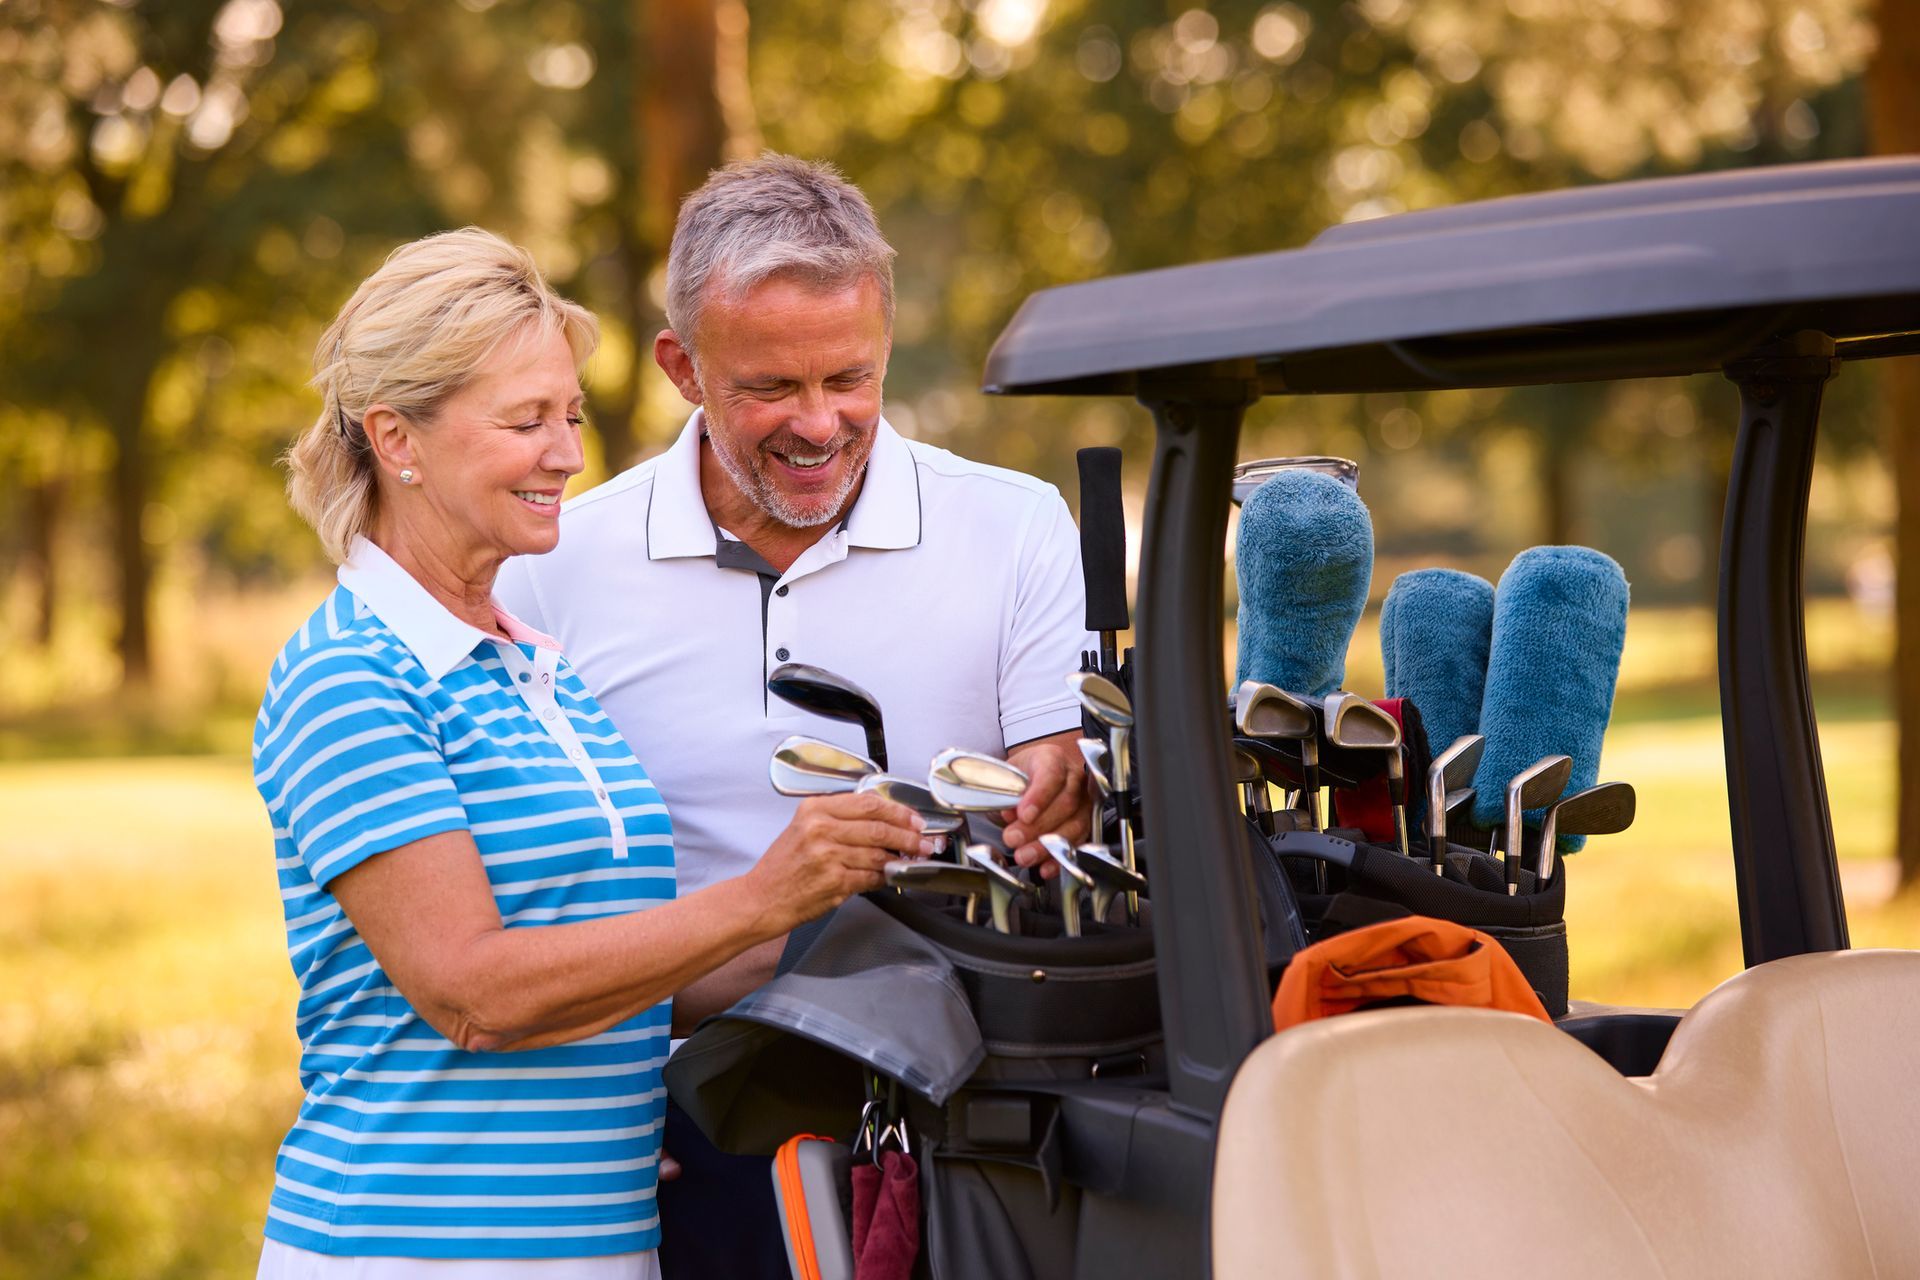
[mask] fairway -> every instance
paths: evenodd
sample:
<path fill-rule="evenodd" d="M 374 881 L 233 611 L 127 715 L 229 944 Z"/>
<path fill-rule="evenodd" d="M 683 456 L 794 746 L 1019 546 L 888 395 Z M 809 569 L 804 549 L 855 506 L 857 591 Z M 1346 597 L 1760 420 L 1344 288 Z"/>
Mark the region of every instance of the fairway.
<path fill-rule="evenodd" d="M 276 1145 L 298 1102 L 291 1011 L 295 988 L 285 957 L 267 824 L 241 759 L 217 757 L 0 764 L 0 990 L 0 1158 L 0 1279 L 251 1276 Z M 1741 965 L 1717 720 L 1699 717 L 1618 723 L 1609 734 L 1602 775 L 1632 780 L 1641 792 L 1638 822 L 1629 834 L 1596 842 L 1569 863 L 1573 990 L 1583 998 L 1651 1005 L 1687 1005 Z M 1910 899 L 1885 905 L 1892 729 L 1884 720 L 1838 720 L 1822 732 L 1856 946 L 1920 943 L 1920 909 Z"/>

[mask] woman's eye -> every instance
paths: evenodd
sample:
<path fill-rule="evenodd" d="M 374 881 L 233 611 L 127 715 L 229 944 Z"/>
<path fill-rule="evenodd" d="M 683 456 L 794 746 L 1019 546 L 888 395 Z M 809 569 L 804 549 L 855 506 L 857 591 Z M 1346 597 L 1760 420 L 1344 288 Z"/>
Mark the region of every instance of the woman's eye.
<path fill-rule="evenodd" d="M 571 425 L 578 427 L 583 426 L 586 420 L 583 416 L 578 415 L 574 416 L 570 416 L 567 420 Z"/>

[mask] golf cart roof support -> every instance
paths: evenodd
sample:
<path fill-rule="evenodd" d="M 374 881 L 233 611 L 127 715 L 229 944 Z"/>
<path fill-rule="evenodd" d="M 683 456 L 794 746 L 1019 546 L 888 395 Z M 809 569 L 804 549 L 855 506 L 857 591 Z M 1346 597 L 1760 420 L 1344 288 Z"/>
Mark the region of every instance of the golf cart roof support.
<path fill-rule="evenodd" d="M 1825 334 L 1802 331 L 1726 364 L 1724 373 L 1740 389 L 1741 417 L 1725 512 L 1719 582 L 1719 674 L 1736 879 L 1745 961 L 1750 966 L 1795 954 L 1849 946 L 1807 667 L 1803 599 L 1803 552 L 1818 416 L 1825 383 L 1838 371 L 1834 342 Z"/>
<path fill-rule="evenodd" d="M 1214 1121 L 1241 1060 L 1271 1031 L 1254 885 L 1245 858 L 1230 855 L 1246 838 L 1236 825 L 1226 726 L 1194 725 L 1193 708 L 1218 706 L 1225 683 L 1222 624 L 1223 562 L 1231 478 L 1241 419 L 1261 391 L 1250 361 L 1143 378 L 1139 396 L 1155 416 L 1156 446 L 1143 523 L 1136 630 L 1136 742 L 1152 751 L 1153 766 L 1139 771 L 1153 899 L 1158 986 L 1169 1054 L 1170 1091 L 1176 1108 Z"/>

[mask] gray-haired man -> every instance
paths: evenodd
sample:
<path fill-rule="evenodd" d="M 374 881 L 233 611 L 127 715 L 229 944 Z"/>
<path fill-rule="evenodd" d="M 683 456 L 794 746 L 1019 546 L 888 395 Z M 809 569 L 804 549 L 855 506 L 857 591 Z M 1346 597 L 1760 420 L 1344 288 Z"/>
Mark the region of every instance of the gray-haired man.
<path fill-rule="evenodd" d="M 671 449 L 568 504 L 557 552 L 508 564 L 498 588 L 509 609 L 557 638 L 658 785 L 674 821 L 680 887 L 686 891 L 745 872 L 793 807 L 767 786 L 766 761 L 780 738 L 804 732 L 865 752 L 857 728 L 806 714 L 764 693 L 767 672 L 787 660 L 820 665 L 852 679 L 880 699 L 891 769 L 914 776 L 939 749 L 956 746 L 1007 755 L 1033 777 L 1004 833 L 1019 862 L 1051 869 L 1037 838 L 1054 830 L 1079 841 L 1087 828 L 1077 706 L 1063 683 L 1087 643 L 1076 531 L 1053 486 L 901 438 L 881 416 L 882 385 L 892 344 L 892 255 L 863 196 L 830 168 L 774 154 L 719 170 L 682 206 L 668 266 L 668 328 L 655 339 L 655 359 L 696 411 Z M 721 1156 L 672 1108 L 665 1145 L 686 1171 L 660 1194 L 667 1277 L 786 1275 L 767 1162 Z M 677 1036 L 771 977 L 779 947 L 750 953 L 675 997 Z"/>

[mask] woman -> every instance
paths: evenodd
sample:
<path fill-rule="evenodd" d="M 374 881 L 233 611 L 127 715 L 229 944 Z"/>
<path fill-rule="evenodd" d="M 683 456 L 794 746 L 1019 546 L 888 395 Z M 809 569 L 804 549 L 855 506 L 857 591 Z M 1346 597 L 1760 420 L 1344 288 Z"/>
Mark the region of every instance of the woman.
<path fill-rule="evenodd" d="M 306 1100 L 278 1155 L 260 1275 L 308 1280 L 523 1276 L 639 1280 L 656 1275 L 654 1195 L 671 993 L 747 949 L 880 883 L 887 858 L 929 848 L 911 811 L 866 794 L 808 799 L 751 873 L 676 900 L 670 814 L 640 765 L 554 645 L 492 604 L 490 587 L 503 560 L 555 547 L 562 488 L 581 468 L 579 372 L 597 341 L 592 316 L 550 291 L 526 252 L 471 228 L 403 245 L 353 296 L 320 340 L 317 380 L 326 408 L 290 453 L 292 501 L 340 564 L 339 586 L 289 642 L 274 665 L 254 736 L 255 780 L 272 816 L 291 958 L 302 989 L 297 1014 Z"/>

